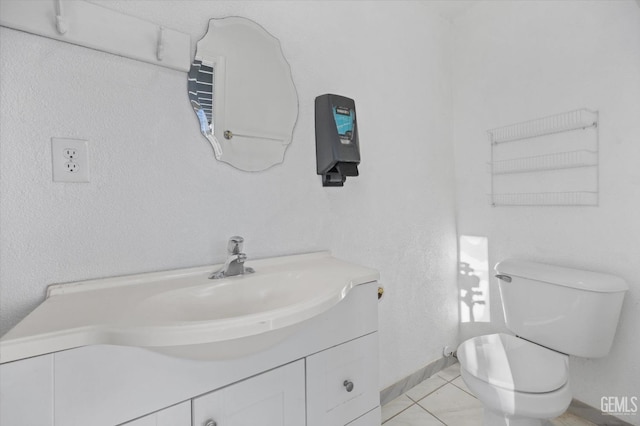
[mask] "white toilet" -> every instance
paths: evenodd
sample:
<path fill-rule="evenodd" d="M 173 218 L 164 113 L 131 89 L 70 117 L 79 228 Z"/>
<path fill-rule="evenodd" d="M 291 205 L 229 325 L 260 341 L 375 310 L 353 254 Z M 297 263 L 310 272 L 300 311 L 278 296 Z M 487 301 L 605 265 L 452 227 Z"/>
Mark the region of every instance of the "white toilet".
<path fill-rule="evenodd" d="M 615 276 L 513 259 L 508 259 L 495 265 L 502 299 L 506 325 L 516 336 L 499 333 L 472 338 L 462 343 L 457 350 L 462 378 L 470 390 L 485 406 L 484 426 L 541 426 L 545 420 L 561 415 L 568 407 L 572 399 L 568 369 L 569 355 L 592 358 L 605 356 L 609 351 L 614 337 L 627 284 L 623 279 Z"/>

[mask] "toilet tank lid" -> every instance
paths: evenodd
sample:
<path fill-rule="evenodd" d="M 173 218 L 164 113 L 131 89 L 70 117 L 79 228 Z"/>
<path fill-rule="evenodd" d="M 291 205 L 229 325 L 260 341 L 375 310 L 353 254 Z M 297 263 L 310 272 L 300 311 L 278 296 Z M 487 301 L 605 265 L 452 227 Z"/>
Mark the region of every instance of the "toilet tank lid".
<path fill-rule="evenodd" d="M 506 259 L 496 264 L 494 269 L 499 274 L 519 277 L 589 291 L 608 293 L 620 292 L 628 290 L 628 285 L 624 279 L 613 275 L 534 262 L 530 261 L 515 259 Z"/>

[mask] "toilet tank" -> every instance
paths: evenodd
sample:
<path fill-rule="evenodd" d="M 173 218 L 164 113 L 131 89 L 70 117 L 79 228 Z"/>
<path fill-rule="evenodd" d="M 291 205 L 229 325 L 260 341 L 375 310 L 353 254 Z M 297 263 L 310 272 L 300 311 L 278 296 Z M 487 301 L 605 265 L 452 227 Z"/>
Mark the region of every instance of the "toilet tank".
<path fill-rule="evenodd" d="M 605 356 L 610 350 L 617 326 L 624 296 L 628 286 L 622 278 L 611 275 L 550 265 L 515 259 L 508 259 L 498 263 L 495 267 L 497 274 L 507 328 L 520 337 L 566 354 L 589 358 Z"/>

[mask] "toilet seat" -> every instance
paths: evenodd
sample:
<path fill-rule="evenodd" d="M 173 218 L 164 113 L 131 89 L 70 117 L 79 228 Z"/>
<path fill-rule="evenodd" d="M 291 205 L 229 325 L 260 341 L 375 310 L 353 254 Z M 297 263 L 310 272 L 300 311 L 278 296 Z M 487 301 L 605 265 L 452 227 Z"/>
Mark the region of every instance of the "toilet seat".
<path fill-rule="evenodd" d="M 517 337 L 501 333 L 476 337 L 463 342 L 459 347 L 457 353 L 461 367 L 471 376 L 490 385 L 507 390 L 526 393 L 548 393 L 562 388 L 568 381 L 568 356 Z"/>
<path fill-rule="evenodd" d="M 485 415 L 484 426 L 545 426 L 541 419 L 549 419 L 559 416 L 568 408 L 572 398 L 569 381 L 559 389 L 545 393 L 531 393 L 514 391 L 491 385 L 469 374 L 462 367 L 461 375 L 469 390 L 480 400 L 484 407 Z"/>

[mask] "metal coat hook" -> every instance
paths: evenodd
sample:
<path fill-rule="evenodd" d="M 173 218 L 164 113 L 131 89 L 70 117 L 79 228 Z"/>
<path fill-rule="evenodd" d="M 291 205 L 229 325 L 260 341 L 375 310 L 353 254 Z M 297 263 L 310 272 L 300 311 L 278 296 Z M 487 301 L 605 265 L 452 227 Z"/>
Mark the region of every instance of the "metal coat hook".
<path fill-rule="evenodd" d="M 66 20 L 64 16 L 62 2 L 61 0 L 55 0 L 56 12 L 56 28 L 58 33 L 62 35 L 66 33 L 68 29 L 68 25 Z"/>
<path fill-rule="evenodd" d="M 159 28 L 157 44 L 156 56 L 159 61 L 162 61 L 164 56 L 164 29 L 161 25 Z"/>

